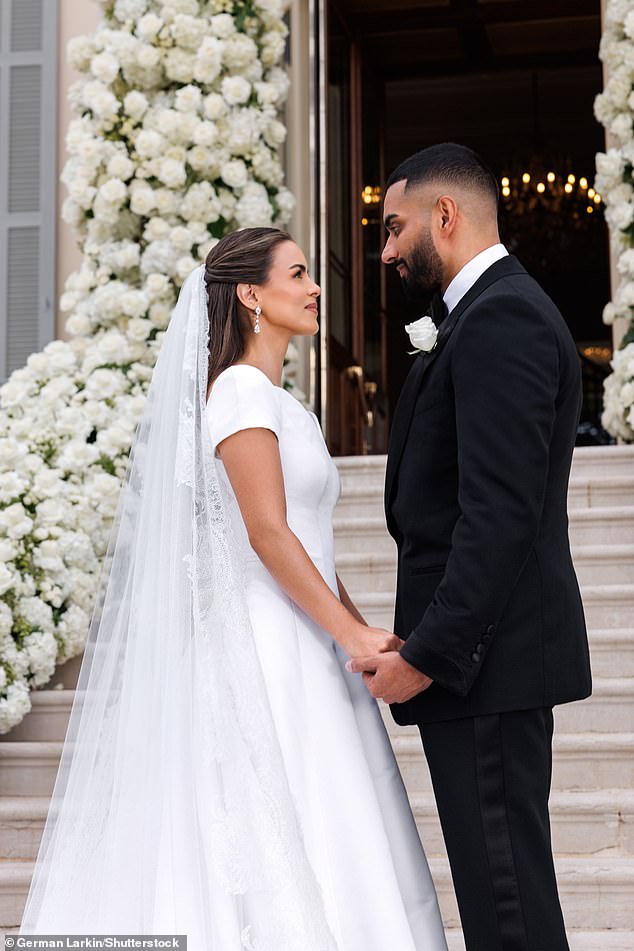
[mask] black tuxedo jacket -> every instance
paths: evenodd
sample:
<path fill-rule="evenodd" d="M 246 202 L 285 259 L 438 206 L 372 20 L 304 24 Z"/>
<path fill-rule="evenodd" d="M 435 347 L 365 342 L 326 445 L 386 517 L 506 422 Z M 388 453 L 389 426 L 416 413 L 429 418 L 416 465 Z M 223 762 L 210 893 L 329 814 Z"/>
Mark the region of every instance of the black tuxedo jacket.
<path fill-rule="evenodd" d="M 512 255 L 493 263 L 443 321 L 435 349 L 415 358 L 394 413 L 386 472 L 385 505 L 388 528 L 399 548 L 394 632 L 406 641 L 401 656 L 435 681 L 430 688 L 406 703 L 391 705 L 397 723 L 418 723 L 552 705 L 586 697 L 592 690 L 584 612 L 569 546 L 567 508 L 568 481 L 581 403 L 580 363 L 572 337 L 557 307 Z"/>

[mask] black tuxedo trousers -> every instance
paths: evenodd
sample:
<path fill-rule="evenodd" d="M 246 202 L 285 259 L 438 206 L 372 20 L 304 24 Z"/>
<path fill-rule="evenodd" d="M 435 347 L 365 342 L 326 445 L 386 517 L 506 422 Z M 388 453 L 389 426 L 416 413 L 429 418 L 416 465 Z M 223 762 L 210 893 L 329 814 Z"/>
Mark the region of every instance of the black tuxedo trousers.
<path fill-rule="evenodd" d="M 394 632 L 406 641 L 401 656 L 434 680 L 431 687 L 406 703 L 392 705 L 393 716 L 399 724 L 417 724 L 421 731 L 450 859 L 468 951 L 560 951 L 567 948 L 553 871 L 548 814 L 551 762 L 552 706 L 588 696 L 591 690 L 588 644 L 582 604 L 569 546 L 567 508 L 568 483 L 582 396 L 580 365 L 574 341 L 557 307 L 512 255 L 490 266 L 443 321 L 436 348 L 415 358 L 394 413 L 386 471 L 385 506 L 388 527 L 399 548 Z"/>

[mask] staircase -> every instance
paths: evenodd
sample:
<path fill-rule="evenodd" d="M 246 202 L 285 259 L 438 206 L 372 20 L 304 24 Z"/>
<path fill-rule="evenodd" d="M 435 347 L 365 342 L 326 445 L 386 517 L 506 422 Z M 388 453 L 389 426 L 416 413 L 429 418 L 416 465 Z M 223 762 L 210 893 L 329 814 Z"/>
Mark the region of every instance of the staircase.
<path fill-rule="evenodd" d="M 570 534 L 573 556 L 583 596 L 591 646 L 595 692 L 589 700 L 556 708 L 555 721 L 553 788 L 550 802 L 553 838 L 561 898 L 573 951 L 632 951 L 634 947 L 634 447 L 582 447 L 575 451 L 569 494 Z M 392 629 L 397 550 L 386 529 L 383 511 L 385 456 L 340 458 L 337 462 L 342 480 L 342 495 L 336 515 L 337 570 L 356 604 L 370 623 Z M 429 776 L 417 728 L 396 726 L 385 706 L 382 711 L 391 736 L 435 880 L 452 951 L 464 951 L 458 913 Z"/>
<path fill-rule="evenodd" d="M 631 951 L 634 947 L 634 447 L 579 448 L 575 453 L 569 500 L 573 553 L 583 594 L 590 634 L 595 684 L 592 699 L 557 708 L 551 811 L 561 897 L 574 951 Z M 33 692 L 33 709 L 21 724 L 0 740 L 0 931 L 17 932 L 54 780 L 79 667 L 79 658 L 58 669 L 47 688 Z M 337 564 L 342 580 L 369 621 L 380 626 L 391 627 L 395 578 L 395 546 L 386 531 L 382 503 L 385 457 L 357 457 L 338 459 L 344 491 L 336 514 Z M 383 710 L 433 872 L 449 936 L 450 951 L 464 949 L 448 866 L 417 729 L 397 727 Z"/>

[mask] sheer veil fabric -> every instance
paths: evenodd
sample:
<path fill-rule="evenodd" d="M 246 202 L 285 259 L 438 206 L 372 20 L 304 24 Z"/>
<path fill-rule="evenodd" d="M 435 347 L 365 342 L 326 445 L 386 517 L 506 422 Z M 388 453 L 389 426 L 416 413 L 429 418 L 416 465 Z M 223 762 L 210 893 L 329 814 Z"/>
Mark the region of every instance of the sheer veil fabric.
<path fill-rule="evenodd" d="M 203 266 L 193 271 L 183 285 L 160 352 L 128 464 L 53 793 L 24 914 L 20 933 L 187 933 L 189 951 L 283 951 L 336 951 L 318 884 L 307 857 L 256 652 L 231 526 L 223 503 L 206 422 L 208 316 Z"/>

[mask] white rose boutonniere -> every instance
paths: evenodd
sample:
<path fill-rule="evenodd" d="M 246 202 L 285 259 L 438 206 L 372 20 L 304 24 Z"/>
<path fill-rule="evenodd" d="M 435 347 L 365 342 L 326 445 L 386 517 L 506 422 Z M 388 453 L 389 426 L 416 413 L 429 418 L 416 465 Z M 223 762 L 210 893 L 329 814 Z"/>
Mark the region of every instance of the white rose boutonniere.
<path fill-rule="evenodd" d="M 405 330 L 409 336 L 412 344 L 416 348 L 412 351 L 407 351 L 410 355 L 423 352 L 430 352 L 436 345 L 438 334 L 438 329 L 430 316 L 425 316 L 405 326 Z"/>

